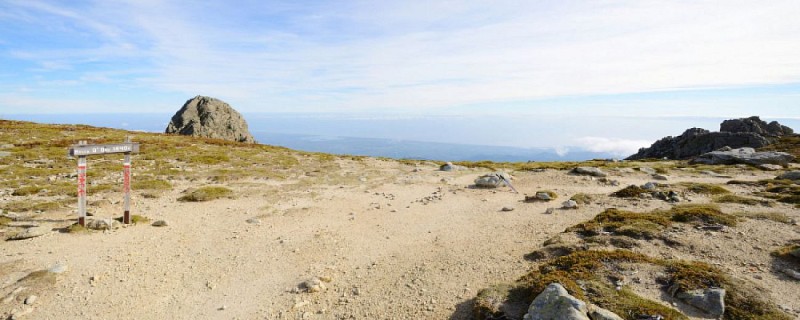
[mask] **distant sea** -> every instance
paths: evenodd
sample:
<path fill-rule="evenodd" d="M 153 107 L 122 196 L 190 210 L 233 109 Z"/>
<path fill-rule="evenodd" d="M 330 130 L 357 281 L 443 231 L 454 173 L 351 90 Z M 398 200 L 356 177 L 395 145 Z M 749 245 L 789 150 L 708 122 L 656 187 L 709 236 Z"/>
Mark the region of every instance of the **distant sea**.
<path fill-rule="evenodd" d="M 402 159 L 421 159 L 451 161 L 478 161 L 482 160 L 515 162 L 536 161 L 576 161 L 592 159 L 623 158 L 665 136 L 681 134 L 686 128 L 695 127 L 718 130 L 720 121 L 728 118 L 708 118 L 674 117 L 660 118 L 519 116 L 423 116 L 319 114 L 257 114 L 244 114 L 251 132 L 259 143 L 286 147 L 297 150 L 340 154 L 374 156 Z M 162 132 L 173 114 L 66 114 L 10 115 L 0 114 L 0 118 L 44 123 L 77 124 L 151 132 Z M 800 121 L 793 119 L 764 119 L 769 121 L 775 120 L 794 128 L 800 127 Z"/>

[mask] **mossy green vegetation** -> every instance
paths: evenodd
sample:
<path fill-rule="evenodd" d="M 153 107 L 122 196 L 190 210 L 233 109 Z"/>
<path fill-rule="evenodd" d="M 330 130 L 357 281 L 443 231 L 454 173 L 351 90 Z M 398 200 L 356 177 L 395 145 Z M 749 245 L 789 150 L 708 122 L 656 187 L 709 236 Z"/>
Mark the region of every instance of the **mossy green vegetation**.
<path fill-rule="evenodd" d="M 550 198 L 552 200 L 554 200 L 558 198 L 558 194 L 551 190 L 540 190 L 535 193 L 543 193 L 547 194 Z"/>
<path fill-rule="evenodd" d="M 568 292 L 577 298 L 592 303 L 609 310 L 627 319 L 635 319 L 640 316 L 649 315 L 660 315 L 666 319 L 689 319 L 679 311 L 655 301 L 641 297 L 627 286 L 618 287 L 614 282 L 619 271 L 638 265 L 650 265 L 664 270 L 665 292 L 667 288 L 674 292 L 680 292 L 711 287 L 720 287 L 726 290 L 725 302 L 726 310 L 723 319 L 772 319 L 789 320 L 790 316 L 780 311 L 775 304 L 756 294 L 756 290 L 745 282 L 737 281 L 729 277 L 721 270 L 701 262 L 660 259 L 626 250 L 604 251 L 579 251 L 543 262 L 534 270 L 523 276 L 512 285 L 496 285 L 476 298 L 475 310 L 476 314 L 487 313 L 486 296 L 495 299 L 493 305 L 498 305 L 496 300 L 521 292 L 528 293 L 527 299 L 522 302 L 528 304 L 551 283 L 559 283 L 566 288 Z"/>
<path fill-rule="evenodd" d="M 626 187 L 611 194 L 611 196 L 615 197 L 624 198 L 635 198 L 639 197 L 643 193 L 649 193 L 649 191 L 636 185 L 630 185 Z"/>
<path fill-rule="evenodd" d="M 47 211 L 56 210 L 65 207 L 67 203 L 71 203 L 74 201 L 69 201 L 65 199 L 52 201 L 50 200 L 25 200 L 13 201 L 1 204 L 0 203 L 0 207 L 5 210 L 15 212 L 42 211 Z"/>
<path fill-rule="evenodd" d="M 568 232 L 576 232 L 585 236 L 594 236 L 606 233 L 611 233 L 623 235 L 638 239 L 652 239 L 657 237 L 663 229 L 671 224 L 668 216 L 659 212 L 651 213 L 639 213 L 610 208 L 597 215 L 591 220 L 578 224 L 567 229 Z"/>
<path fill-rule="evenodd" d="M 771 202 L 763 200 L 731 194 L 725 194 L 718 196 L 714 197 L 713 201 L 717 203 L 732 203 L 748 205 L 752 206 L 759 205 L 770 206 Z"/>
<path fill-rule="evenodd" d="M 713 184 L 701 183 L 686 182 L 680 183 L 678 185 L 686 188 L 686 190 L 694 193 L 708 195 L 718 195 L 730 193 L 730 191 L 723 187 L 718 185 Z"/>
<path fill-rule="evenodd" d="M 667 213 L 671 215 L 671 220 L 679 222 L 699 222 L 711 224 L 720 224 L 728 226 L 736 226 L 737 222 L 736 217 L 722 212 L 718 206 L 713 204 L 686 204 L 672 207 Z"/>
<path fill-rule="evenodd" d="M 209 201 L 230 196 L 233 195 L 233 191 L 225 187 L 219 186 L 205 186 L 200 188 L 188 191 L 186 194 L 177 199 L 180 201 L 189 202 L 196 202 Z"/>
<path fill-rule="evenodd" d="M 786 152 L 791 154 L 800 160 L 800 135 L 791 135 L 779 137 L 775 143 L 769 145 L 759 149 L 759 151 L 775 151 Z"/>
<path fill-rule="evenodd" d="M 800 264 L 800 258 L 791 254 L 800 249 L 800 240 L 794 240 L 793 243 L 780 247 L 771 252 L 771 255 L 778 258 L 788 261 L 793 261 Z"/>
<path fill-rule="evenodd" d="M 23 186 L 18 188 L 13 191 L 12 195 L 15 196 L 26 196 L 34 194 L 37 194 L 43 190 L 44 190 L 44 187 L 39 186 L 35 185 L 31 185 L 27 186 Z"/>
<path fill-rule="evenodd" d="M 578 193 L 569 198 L 579 204 L 589 204 L 595 199 L 592 195 L 584 193 Z"/>
<path fill-rule="evenodd" d="M 664 230 L 675 222 L 692 223 L 720 224 L 728 226 L 735 226 L 737 222 L 735 216 L 722 212 L 718 206 L 711 204 L 688 204 L 675 206 L 667 210 L 656 210 L 649 212 L 640 213 L 610 208 L 602 212 L 590 220 L 575 225 L 566 229 L 567 232 L 575 232 L 586 237 L 605 235 L 624 236 L 636 239 L 659 239 L 666 240 L 663 235 Z M 621 243 L 628 247 L 630 243 Z"/>
<path fill-rule="evenodd" d="M 130 216 L 130 222 L 133 224 L 146 223 L 150 222 L 150 219 L 144 216 L 135 214 Z M 121 223 L 123 222 L 123 217 L 117 217 L 119 218 L 115 218 L 115 220 Z"/>
<path fill-rule="evenodd" d="M 781 223 L 790 224 L 792 220 L 786 214 L 781 212 L 751 211 L 741 211 L 730 213 L 737 217 L 753 219 L 760 220 L 769 220 Z"/>
<path fill-rule="evenodd" d="M 68 233 L 76 234 L 77 233 L 87 233 L 91 230 L 77 223 L 74 223 L 66 228 L 65 231 Z"/>

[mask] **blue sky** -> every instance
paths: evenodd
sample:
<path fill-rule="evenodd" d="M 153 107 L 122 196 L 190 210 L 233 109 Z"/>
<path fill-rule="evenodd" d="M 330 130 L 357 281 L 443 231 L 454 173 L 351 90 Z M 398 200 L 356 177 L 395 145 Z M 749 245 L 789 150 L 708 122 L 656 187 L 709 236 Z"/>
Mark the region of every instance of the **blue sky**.
<path fill-rule="evenodd" d="M 758 114 L 768 118 L 798 118 L 800 109 L 800 0 L 590 1 L 216 1 L 67 1 L 5 0 L 0 2 L 0 114 L 175 112 L 186 99 L 199 94 L 225 99 L 241 112 L 297 112 L 451 114 L 509 114 L 734 117 Z"/>

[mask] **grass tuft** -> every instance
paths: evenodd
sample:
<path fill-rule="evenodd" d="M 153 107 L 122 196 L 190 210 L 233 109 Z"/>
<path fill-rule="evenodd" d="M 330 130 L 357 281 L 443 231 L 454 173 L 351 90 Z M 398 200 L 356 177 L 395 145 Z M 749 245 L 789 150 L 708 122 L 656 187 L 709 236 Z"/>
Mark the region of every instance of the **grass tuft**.
<path fill-rule="evenodd" d="M 69 233 L 85 233 L 89 232 L 89 229 L 85 227 L 80 225 L 79 223 L 75 223 L 66 228 L 66 232 Z"/>
<path fill-rule="evenodd" d="M 733 194 L 724 194 L 714 198 L 713 201 L 717 203 L 732 203 L 748 205 L 754 206 L 755 205 L 761 205 L 768 206 L 771 204 L 769 201 L 761 200 L 753 198 L 745 197 Z"/>
<path fill-rule="evenodd" d="M 615 197 L 624 198 L 637 198 L 643 193 L 649 193 L 649 191 L 645 189 L 635 185 L 631 185 L 626 187 L 611 194 L 611 196 Z"/>
<path fill-rule="evenodd" d="M 652 239 L 657 237 L 664 228 L 670 226 L 671 222 L 668 215 L 660 213 L 638 213 L 620 210 L 615 208 L 610 208 L 597 215 L 591 220 L 576 225 L 567 229 L 568 232 L 576 232 L 585 236 L 596 236 L 607 232 L 627 236 L 638 239 Z"/>
<path fill-rule="evenodd" d="M 584 193 L 579 193 L 574 195 L 569 199 L 574 201 L 579 204 L 589 204 L 594 200 L 594 196 Z"/>
<path fill-rule="evenodd" d="M 233 193 L 232 190 L 225 187 L 217 186 L 206 186 L 194 190 L 188 191 L 187 194 L 178 198 L 179 201 L 190 202 L 197 202 L 208 201 L 226 197 L 230 197 Z"/>
<path fill-rule="evenodd" d="M 668 213 L 672 214 L 672 220 L 679 222 L 699 222 L 713 224 L 722 224 L 728 226 L 736 226 L 736 217 L 722 212 L 718 206 L 711 204 L 686 204 L 676 206 L 670 209 Z"/>
<path fill-rule="evenodd" d="M 699 183 L 685 182 L 678 185 L 685 187 L 688 191 L 699 194 L 712 195 L 718 195 L 730 193 L 730 191 L 721 186 L 717 185 L 704 183 Z"/>
<path fill-rule="evenodd" d="M 781 223 L 791 224 L 792 220 L 785 214 L 781 212 L 755 212 L 744 211 L 740 212 L 735 212 L 731 214 L 738 217 L 760 220 L 769 220 Z"/>

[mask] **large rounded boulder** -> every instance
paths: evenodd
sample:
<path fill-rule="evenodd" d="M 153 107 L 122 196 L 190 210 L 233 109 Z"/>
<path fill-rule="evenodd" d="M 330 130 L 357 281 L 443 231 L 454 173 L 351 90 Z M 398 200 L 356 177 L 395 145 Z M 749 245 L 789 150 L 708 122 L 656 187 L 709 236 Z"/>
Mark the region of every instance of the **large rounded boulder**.
<path fill-rule="evenodd" d="M 176 114 L 172 118 L 165 131 L 167 133 L 226 140 L 247 143 L 255 143 L 255 140 L 249 131 L 246 122 L 240 113 L 235 110 L 228 104 L 222 101 L 211 97 L 201 96 L 197 96 L 188 100 Z"/>

